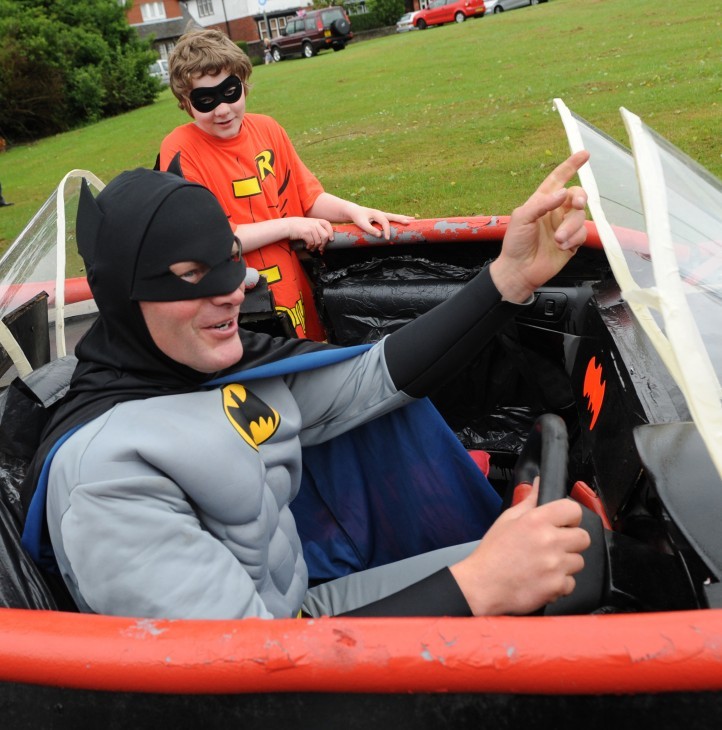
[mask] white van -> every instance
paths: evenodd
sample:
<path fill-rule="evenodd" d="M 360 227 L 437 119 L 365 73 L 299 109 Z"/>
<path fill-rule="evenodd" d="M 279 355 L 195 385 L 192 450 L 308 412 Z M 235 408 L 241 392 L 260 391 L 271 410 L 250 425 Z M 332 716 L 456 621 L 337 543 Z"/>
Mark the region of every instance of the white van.
<path fill-rule="evenodd" d="M 159 79 L 163 85 L 168 85 L 169 81 L 168 64 L 167 60 L 159 59 L 149 66 L 149 74 Z"/>

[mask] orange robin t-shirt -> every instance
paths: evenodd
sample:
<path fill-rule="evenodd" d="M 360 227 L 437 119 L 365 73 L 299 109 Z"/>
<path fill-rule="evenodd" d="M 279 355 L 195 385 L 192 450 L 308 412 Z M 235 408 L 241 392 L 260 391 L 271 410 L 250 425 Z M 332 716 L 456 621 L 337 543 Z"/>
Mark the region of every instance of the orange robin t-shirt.
<path fill-rule="evenodd" d="M 165 170 L 179 151 L 183 176 L 210 189 L 221 203 L 233 228 L 239 225 L 293 216 L 305 216 L 323 190 L 322 185 L 301 161 L 284 129 L 270 116 L 246 113 L 243 118 L 241 130 L 235 138 L 227 140 L 209 135 L 192 122 L 178 127 L 163 140 L 160 151 L 160 168 Z M 264 275 L 272 289 L 277 309 L 288 313 L 300 337 L 324 338 L 324 334 L 313 303 L 310 285 L 297 257 L 286 238 L 244 254 L 247 265 L 257 269 Z"/>

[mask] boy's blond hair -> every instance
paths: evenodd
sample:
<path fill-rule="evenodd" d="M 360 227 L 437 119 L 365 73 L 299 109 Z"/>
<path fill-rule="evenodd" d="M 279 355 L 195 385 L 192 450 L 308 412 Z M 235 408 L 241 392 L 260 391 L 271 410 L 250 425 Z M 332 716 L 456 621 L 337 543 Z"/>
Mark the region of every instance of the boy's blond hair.
<path fill-rule="evenodd" d="M 215 29 L 202 29 L 187 32 L 179 40 L 169 57 L 169 76 L 171 89 L 179 102 L 179 107 L 190 114 L 189 95 L 193 88 L 192 79 L 208 75 L 214 76 L 225 71 L 241 78 L 246 96 L 250 88 L 249 80 L 252 70 L 252 63 L 246 54 L 222 32 Z"/>

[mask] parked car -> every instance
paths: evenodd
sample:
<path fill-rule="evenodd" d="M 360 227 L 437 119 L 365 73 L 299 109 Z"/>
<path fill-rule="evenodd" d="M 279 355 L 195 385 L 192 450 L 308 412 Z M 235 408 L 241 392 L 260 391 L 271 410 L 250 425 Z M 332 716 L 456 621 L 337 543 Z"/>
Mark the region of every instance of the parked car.
<path fill-rule="evenodd" d="M 405 32 L 418 29 L 413 22 L 415 18 L 419 11 L 415 11 L 411 12 L 408 12 L 401 16 L 401 18 L 397 21 L 396 28 L 396 32 Z"/>
<path fill-rule="evenodd" d="M 484 0 L 432 0 L 428 8 L 418 12 L 412 23 L 419 29 L 423 30 L 430 26 L 453 22 L 460 23 L 471 17 L 483 17 L 486 11 Z"/>
<path fill-rule="evenodd" d="M 271 51 L 274 61 L 278 62 L 287 56 L 299 54 L 306 58 L 314 56 L 320 50 L 331 48 L 335 51 L 342 50 L 353 37 L 350 21 L 343 7 L 332 6 L 316 10 L 300 11 L 298 16 L 288 21 L 286 27 L 281 31 L 281 35 L 271 39 Z"/>
<path fill-rule="evenodd" d="M 485 0 L 486 8 L 486 12 L 489 14 L 497 14 L 504 11 L 532 5 L 536 5 L 547 0 Z"/>
<path fill-rule="evenodd" d="M 149 66 L 149 74 L 154 77 L 159 79 L 159 80 L 165 87 L 169 84 L 168 61 L 163 59 L 158 59 Z"/>

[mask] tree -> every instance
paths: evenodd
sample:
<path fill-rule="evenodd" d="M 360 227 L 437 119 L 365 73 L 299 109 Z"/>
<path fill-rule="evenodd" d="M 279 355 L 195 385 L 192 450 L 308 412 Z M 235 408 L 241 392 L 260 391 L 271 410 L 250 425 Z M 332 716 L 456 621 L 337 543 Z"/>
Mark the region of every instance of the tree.
<path fill-rule="evenodd" d="M 383 25 L 394 25 L 402 14 L 406 12 L 404 0 L 367 0 L 367 7 L 370 12 L 374 14 Z"/>
<path fill-rule="evenodd" d="M 14 141 L 33 139 L 63 131 L 153 102 L 161 88 L 156 80 L 148 75 L 148 66 L 156 58 L 148 41 L 140 41 L 134 29 L 128 25 L 124 7 L 114 0 L 0 0 L 0 135 Z"/>

